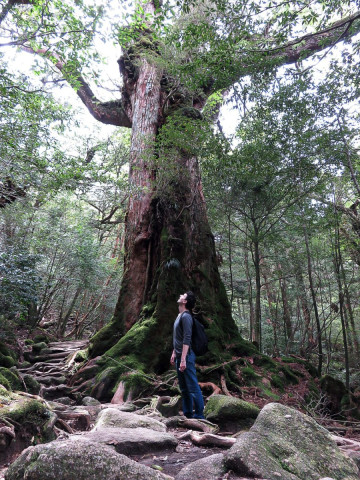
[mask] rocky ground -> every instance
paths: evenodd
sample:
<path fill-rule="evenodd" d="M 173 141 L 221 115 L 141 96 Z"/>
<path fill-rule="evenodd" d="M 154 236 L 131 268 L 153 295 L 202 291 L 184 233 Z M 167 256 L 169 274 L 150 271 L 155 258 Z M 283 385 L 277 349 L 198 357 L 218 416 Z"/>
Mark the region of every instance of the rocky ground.
<path fill-rule="evenodd" d="M 99 421 L 99 413 L 116 409 L 127 410 L 126 406 L 111 404 L 101 404 L 93 399 L 82 401 L 82 405 L 74 405 L 75 401 L 69 397 L 72 388 L 67 385 L 67 379 L 74 369 L 74 364 L 78 350 L 84 348 L 86 342 L 59 342 L 51 343 L 38 354 L 31 353 L 26 356 L 33 364 L 21 369 L 22 376 L 30 375 L 40 384 L 39 397 L 49 404 L 57 417 L 54 427 L 59 440 L 70 441 L 76 436 L 93 440 L 91 433 L 95 437 L 103 436 L 103 443 L 114 445 L 121 442 L 121 452 L 125 451 L 128 457 L 145 466 L 174 478 L 181 473 L 186 466 L 209 457 L 223 459 L 224 455 L 232 446 L 233 432 L 226 431 L 226 422 L 214 436 L 209 429 L 197 434 L 195 430 L 201 430 L 197 424 L 181 424 L 181 420 L 172 424 L 168 424 L 167 432 L 177 440 L 175 449 L 167 444 L 162 447 L 149 449 L 138 447 L 139 441 L 131 442 L 128 431 L 126 434 L 129 445 L 124 447 L 124 441 L 119 439 L 120 432 L 116 432 L 116 437 L 105 439 L 109 432 L 102 429 L 95 423 Z M 348 454 L 359 455 L 360 445 L 355 439 L 346 439 L 342 437 L 333 437 L 340 448 Z M 227 467 L 227 471 L 217 478 L 233 480 L 261 478 L 252 476 L 244 477 Z M 245 399 L 262 407 L 266 402 L 258 396 L 257 391 L 249 388 Z M 3 480 L 8 464 L 4 464 L 0 473 L 0 480 Z M 223 444 L 219 447 L 211 436 L 223 439 Z M 156 418 L 155 412 L 150 412 L 150 418 Z M 12 458 L 7 460 L 12 461 L 21 452 L 17 452 Z M 201 480 L 208 480 L 208 476 L 200 477 Z M 198 444 L 206 438 L 205 444 Z M 288 397 L 294 399 L 295 394 Z M 230 443 L 225 443 L 228 437 Z M 88 432 L 95 428 L 95 432 Z M 113 436 L 115 431 L 110 431 Z"/>

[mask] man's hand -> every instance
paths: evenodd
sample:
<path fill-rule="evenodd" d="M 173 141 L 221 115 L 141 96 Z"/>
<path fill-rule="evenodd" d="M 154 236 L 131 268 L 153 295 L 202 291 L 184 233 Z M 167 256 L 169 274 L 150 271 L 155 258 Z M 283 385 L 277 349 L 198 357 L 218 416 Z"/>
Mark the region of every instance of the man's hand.
<path fill-rule="evenodd" d="M 175 351 L 173 351 L 171 356 L 170 361 L 171 365 L 174 365 L 175 364 L 175 360 L 176 356 Z"/>
<path fill-rule="evenodd" d="M 186 359 L 181 359 L 180 366 L 179 365 L 179 369 L 182 373 L 186 368 Z"/>

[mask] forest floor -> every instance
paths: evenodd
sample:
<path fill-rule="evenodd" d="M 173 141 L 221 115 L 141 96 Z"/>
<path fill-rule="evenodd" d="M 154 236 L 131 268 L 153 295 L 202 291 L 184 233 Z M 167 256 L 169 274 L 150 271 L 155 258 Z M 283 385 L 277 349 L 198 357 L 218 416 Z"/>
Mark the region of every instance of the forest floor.
<path fill-rule="evenodd" d="M 285 364 L 293 369 L 298 369 L 301 375 L 301 381 L 296 384 L 289 384 L 281 391 L 265 383 L 270 396 L 264 396 L 262 389 L 255 386 L 243 387 L 241 398 L 246 401 L 254 404 L 261 408 L 266 404 L 270 402 L 275 401 L 311 414 L 314 416 L 315 410 L 319 405 L 306 405 L 304 399 L 309 392 L 310 383 L 315 381 L 303 365 L 295 363 L 293 364 Z M 175 477 L 184 466 L 199 459 L 212 455 L 225 452 L 223 448 L 207 446 L 196 446 L 190 440 L 180 439 L 177 447 L 175 451 L 166 451 L 138 456 L 130 456 L 135 460 L 150 467 L 156 468 L 168 475 Z M 352 441 L 360 442 L 360 425 L 355 423 L 352 425 L 341 422 L 332 418 L 324 413 L 320 414 L 314 418 L 332 433 L 338 436 L 341 436 Z M 242 477 L 236 476 L 233 472 L 229 472 L 220 480 L 249 480 Z M 168 429 L 175 437 L 179 437 L 188 429 L 182 428 Z M 355 445 L 348 444 L 345 449 L 347 453 L 352 452 L 359 452 L 359 445 Z M 0 467 L 0 480 L 4 480 L 4 475 L 6 471 L 6 467 Z M 251 365 L 259 376 L 263 376 L 263 371 L 258 367 Z M 224 432 L 219 432 L 219 435 L 225 436 L 230 433 Z M 76 432 L 80 434 L 87 432 Z M 281 361 L 279 358 L 274 360 Z"/>

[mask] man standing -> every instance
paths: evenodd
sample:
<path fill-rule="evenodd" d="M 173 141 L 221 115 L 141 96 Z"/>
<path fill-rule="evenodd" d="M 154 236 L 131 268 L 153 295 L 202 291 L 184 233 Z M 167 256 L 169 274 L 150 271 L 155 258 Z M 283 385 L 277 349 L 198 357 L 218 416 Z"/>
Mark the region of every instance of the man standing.
<path fill-rule="evenodd" d="M 176 364 L 179 385 L 182 395 L 183 413 L 188 418 L 204 419 L 203 411 L 204 409 L 204 403 L 201 391 L 197 380 L 195 364 L 195 354 L 191 348 L 191 342 L 193 322 L 191 313 L 196 301 L 195 296 L 191 291 L 181 295 L 178 300 L 179 314 L 175 321 L 173 331 L 173 350 L 170 361 L 172 365 Z M 193 413 L 193 405 L 195 408 L 195 413 Z"/>

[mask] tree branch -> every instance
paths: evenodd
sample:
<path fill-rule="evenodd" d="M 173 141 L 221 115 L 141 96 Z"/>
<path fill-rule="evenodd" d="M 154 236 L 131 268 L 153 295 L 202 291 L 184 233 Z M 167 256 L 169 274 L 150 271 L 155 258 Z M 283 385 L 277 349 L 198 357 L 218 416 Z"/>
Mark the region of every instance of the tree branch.
<path fill-rule="evenodd" d="M 0 13 L 0 25 L 14 5 L 29 5 L 33 3 L 32 0 L 7 0 L 9 1 L 5 4 Z"/>
<path fill-rule="evenodd" d="M 315 53 L 323 50 L 345 39 L 350 38 L 355 34 L 360 32 L 360 12 L 356 12 L 355 14 L 339 21 L 330 26 L 322 31 L 311 34 L 307 34 L 284 45 L 267 50 L 260 50 L 258 51 L 277 59 L 282 60 L 281 64 L 291 64 L 309 57 Z"/>
<path fill-rule="evenodd" d="M 77 94 L 94 118 L 102 123 L 131 128 L 131 122 L 125 110 L 122 100 L 117 100 L 106 102 L 100 102 L 96 97 L 90 87 L 81 75 L 79 73 L 75 79 L 77 86 L 76 92 Z M 30 53 L 37 54 L 52 61 L 54 65 L 64 76 L 67 81 L 69 74 L 66 70 L 67 65 L 57 54 L 52 52 L 45 48 L 41 49 L 35 50 L 30 47 L 23 46 L 22 50 Z M 73 83 L 73 79 L 68 83 Z M 70 75 L 73 75 L 73 70 Z"/>

